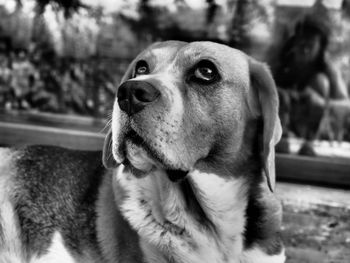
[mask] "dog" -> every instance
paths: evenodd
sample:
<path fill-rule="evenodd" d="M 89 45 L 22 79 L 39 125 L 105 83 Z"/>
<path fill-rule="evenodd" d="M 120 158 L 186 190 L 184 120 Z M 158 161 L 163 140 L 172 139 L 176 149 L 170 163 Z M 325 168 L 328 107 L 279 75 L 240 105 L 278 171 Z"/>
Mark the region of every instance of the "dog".
<path fill-rule="evenodd" d="M 199 262 L 242 263 L 281 263 L 286 260 L 280 234 L 281 214 L 281 205 L 274 195 L 275 180 L 274 147 L 281 135 L 281 128 L 278 116 L 278 102 L 275 84 L 267 67 L 239 51 L 224 45 L 210 42 L 191 42 L 168 41 L 153 44 L 134 59 L 128 68 L 117 90 L 109 132 L 106 137 L 102 153 L 78 151 L 49 146 L 30 146 L 19 148 L 2 148 L 0 154 L 0 262 L 150 262 L 195 263 Z"/>

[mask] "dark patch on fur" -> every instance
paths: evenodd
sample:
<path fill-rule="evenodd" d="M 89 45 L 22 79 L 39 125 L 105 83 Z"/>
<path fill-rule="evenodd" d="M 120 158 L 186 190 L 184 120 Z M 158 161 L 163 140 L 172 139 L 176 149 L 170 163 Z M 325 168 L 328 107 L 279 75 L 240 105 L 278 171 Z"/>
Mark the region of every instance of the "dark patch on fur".
<path fill-rule="evenodd" d="M 193 188 L 192 184 L 188 178 L 185 178 L 179 182 L 180 188 L 184 198 L 188 211 L 203 228 L 210 230 L 216 231 L 214 224 L 212 223 L 201 206 L 196 196 L 195 191 Z"/>
<path fill-rule="evenodd" d="M 186 177 L 188 173 L 187 171 L 175 170 L 166 170 L 166 172 L 170 181 L 174 182 L 178 182 Z"/>
<path fill-rule="evenodd" d="M 244 247 L 247 249 L 251 248 L 255 245 L 259 245 L 268 255 L 275 255 L 280 253 L 283 247 L 280 236 L 280 223 L 279 218 L 273 215 L 275 207 L 278 205 L 277 201 L 271 194 L 271 199 L 262 199 L 264 194 L 270 194 L 270 192 L 266 193 L 262 187 L 267 187 L 263 179 L 261 154 L 263 145 L 262 146 L 263 133 L 263 123 L 260 117 L 255 123 L 255 129 L 253 129 L 255 135 L 252 140 L 251 152 L 247 157 L 245 164 L 246 169 L 243 173 L 249 181 L 248 202 L 245 214 L 246 218 L 246 223 L 244 235 Z M 248 133 L 246 129 L 254 127 L 252 123 L 248 123 L 245 129 L 245 137 Z M 248 140 L 248 137 L 243 139 Z"/>
<path fill-rule="evenodd" d="M 262 200 L 263 191 L 261 187 L 262 181 L 262 174 L 253 178 L 249 192 L 248 199 L 248 204 L 246 210 L 246 225 L 244 235 L 244 245 L 245 249 L 251 248 L 255 245 L 257 245 L 264 250 L 263 251 L 269 255 L 275 255 L 280 254 L 283 247 L 280 235 L 280 221 L 273 213 L 275 214 L 274 207 L 278 201 L 272 198 L 266 202 Z"/>
<path fill-rule="evenodd" d="M 129 222 L 123 217 L 119 209 L 115 209 L 110 213 L 116 213 L 115 217 L 116 221 L 114 222 L 116 227 L 113 228 L 115 237 L 117 241 L 116 248 L 118 262 L 143 262 L 143 255 L 139 246 L 140 242 L 138 233 L 131 227 Z"/>
<path fill-rule="evenodd" d="M 18 215 L 22 234 L 22 240 L 28 252 L 42 255 L 49 246 L 54 232 L 59 231 L 63 238 L 66 246 L 71 250 L 79 254 L 85 249 L 99 254 L 96 233 L 96 220 L 95 203 L 97 198 L 98 190 L 104 171 L 101 152 L 90 152 L 69 150 L 57 147 L 45 146 L 31 146 L 20 150 L 20 154 L 16 161 L 17 172 L 16 179 L 16 198 L 17 202 L 15 207 Z"/>

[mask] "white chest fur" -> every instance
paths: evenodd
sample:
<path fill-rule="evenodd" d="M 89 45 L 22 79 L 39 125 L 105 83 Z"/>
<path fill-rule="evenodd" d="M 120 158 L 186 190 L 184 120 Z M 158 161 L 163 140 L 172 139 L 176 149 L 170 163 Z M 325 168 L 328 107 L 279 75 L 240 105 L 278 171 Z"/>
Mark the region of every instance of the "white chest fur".
<path fill-rule="evenodd" d="M 189 212 L 178 184 L 170 182 L 163 171 L 158 170 L 143 178 L 136 178 L 126 171 L 122 164 L 117 170 L 113 178 L 115 190 L 120 185 L 125 192 L 125 198 L 118 203 L 123 214 L 141 237 L 141 247 L 146 258 L 151 262 L 167 262 L 171 260 L 184 263 L 208 262 L 233 263 L 253 263 L 251 253 L 244 253 L 242 240 L 245 224 L 244 216 L 247 203 L 247 190 L 243 179 L 232 178 L 228 179 L 213 174 L 203 173 L 195 170 L 188 175 L 195 189 L 198 200 L 208 217 L 215 226 L 216 232 L 203 228 Z M 260 262 L 258 257 L 256 262 Z"/>

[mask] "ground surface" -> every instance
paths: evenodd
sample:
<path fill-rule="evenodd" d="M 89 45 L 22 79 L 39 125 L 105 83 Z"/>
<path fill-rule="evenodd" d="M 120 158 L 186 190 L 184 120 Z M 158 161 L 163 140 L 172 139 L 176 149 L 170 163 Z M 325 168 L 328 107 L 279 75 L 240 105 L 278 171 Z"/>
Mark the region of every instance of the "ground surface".
<path fill-rule="evenodd" d="M 350 191 L 346 190 L 283 183 L 278 185 L 277 189 L 277 193 L 281 198 L 284 205 L 283 230 L 283 237 L 286 248 L 287 259 L 287 263 L 350 263 Z"/>

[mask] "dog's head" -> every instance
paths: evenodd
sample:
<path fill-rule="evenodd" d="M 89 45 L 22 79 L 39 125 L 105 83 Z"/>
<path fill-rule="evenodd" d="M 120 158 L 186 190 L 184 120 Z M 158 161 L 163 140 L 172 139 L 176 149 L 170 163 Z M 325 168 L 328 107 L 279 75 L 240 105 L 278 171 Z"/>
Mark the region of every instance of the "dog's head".
<path fill-rule="evenodd" d="M 248 134 L 260 132 L 256 129 L 250 130 L 249 124 L 259 119 L 263 119 L 262 144 L 261 150 L 263 166 L 271 191 L 274 187 L 275 176 L 274 167 L 274 146 L 280 138 L 281 130 L 278 115 L 278 103 L 277 92 L 269 70 L 262 64 L 250 58 L 243 53 L 227 46 L 209 42 L 198 42 L 190 43 L 170 41 L 154 44 L 137 56 L 128 68 L 117 91 L 117 98 L 114 105 L 111 129 L 106 138 L 103 157 L 105 166 L 114 167 L 118 164 L 123 163 L 135 170 L 135 174 L 143 175 L 155 168 L 171 170 L 191 171 L 200 162 L 206 160 L 216 164 L 223 160 L 233 162 L 249 151 L 255 142 L 248 142 L 254 138 Z"/>

